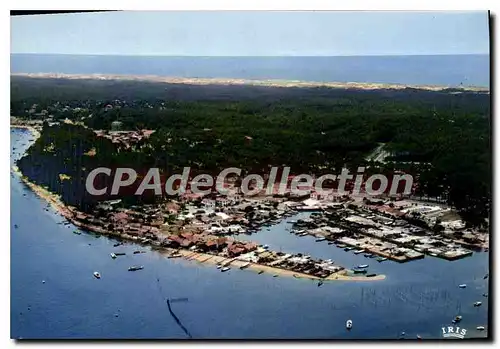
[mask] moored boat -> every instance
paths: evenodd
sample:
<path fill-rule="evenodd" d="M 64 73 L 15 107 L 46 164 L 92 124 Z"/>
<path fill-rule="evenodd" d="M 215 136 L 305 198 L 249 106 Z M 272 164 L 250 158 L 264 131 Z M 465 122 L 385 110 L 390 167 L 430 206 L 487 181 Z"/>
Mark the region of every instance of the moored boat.
<path fill-rule="evenodd" d="M 365 264 L 361 264 L 363 265 L 360 265 L 356 268 L 360 269 L 363 269 L 368 268 L 369 265 Z"/>
<path fill-rule="evenodd" d="M 248 268 L 251 264 L 252 263 L 248 262 L 246 263 L 241 266 L 240 267 L 241 270 Z"/>
<path fill-rule="evenodd" d="M 360 269 L 354 268 L 353 271 L 356 274 L 364 274 L 368 272 L 364 269 Z"/>
<path fill-rule="evenodd" d="M 364 252 L 364 250 L 356 250 L 355 249 L 354 254 L 360 254 Z"/>
<path fill-rule="evenodd" d="M 221 272 L 225 272 L 231 269 L 230 267 L 223 267 L 222 269 L 221 267 Z"/>
<path fill-rule="evenodd" d="M 133 266 L 131 267 L 130 268 L 129 266 L 128 271 L 136 271 L 144 269 L 144 267 L 142 266 Z"/>
<path fill-rule="evenodd" d="M 380 257 L 376 259 L 378 262 L 382 262 L 387 260 L 387 258 L 385 257 Z"/>
<path fill-rule="evenodd" d="M 477 326 L 476 329 L 480 331 L 486 330 L 485 329 L 485 327 L 483 326 Z"/>

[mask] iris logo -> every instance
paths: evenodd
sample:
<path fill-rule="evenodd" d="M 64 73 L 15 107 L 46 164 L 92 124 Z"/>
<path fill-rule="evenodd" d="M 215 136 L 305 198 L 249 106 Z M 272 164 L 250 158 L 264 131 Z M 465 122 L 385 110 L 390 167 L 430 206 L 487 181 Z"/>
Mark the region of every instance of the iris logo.
<path fill-rule="evenodd" d="M 450 326 L 448 327 L 442 327 L 442 334 L 444 338 L 454 337 L 457 338 L 463 339 L 466 334 L 467 330 L 465 329 L 460 329 L 460 327 L 454 327 Z"/>

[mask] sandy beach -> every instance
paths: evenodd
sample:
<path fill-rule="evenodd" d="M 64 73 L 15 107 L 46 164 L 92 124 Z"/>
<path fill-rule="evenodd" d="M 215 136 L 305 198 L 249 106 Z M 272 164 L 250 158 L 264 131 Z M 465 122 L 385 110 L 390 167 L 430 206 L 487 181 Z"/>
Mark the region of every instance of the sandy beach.
<path fill-rule="evenodd" d="M 317 82 L 293 80 L 280 80 L 274 79 L 258 80 L 240 79 L 218 78 L 195 78 L 167 77 L 151 75 L 122 75 L 100 74 L 78 74 L 44 73 L 14 73 L 10 76 L 16 76 L 34 78 L 51 78 L 77 80 L 107 80 L 138 81 L 177 84 L 198 85 L 244 85 L 257 86 L 280 87 L 300 87 L 304 88 L 323 87 L 338 89 L 355 89 L 368 90 L 389 89 L 398 90 L 410 88 L 433 91 L 440 91 L 452 88 L 448 86 L 420 85 L 413 85 L 355 82 Z M 466 86 L 453 89 L 458 90 L 480 92 L 490 92 L 487 88 L 471 86 Z"/>

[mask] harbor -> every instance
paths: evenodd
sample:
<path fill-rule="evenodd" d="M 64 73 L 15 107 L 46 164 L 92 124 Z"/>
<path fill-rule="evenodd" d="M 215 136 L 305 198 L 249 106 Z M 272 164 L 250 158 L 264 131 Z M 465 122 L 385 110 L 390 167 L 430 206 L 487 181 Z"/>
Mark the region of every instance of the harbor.
<path fill-rule="evenodd" d="M 397 339 L 403 331 L 407 338 L 441 338 L 441 327 L 450 325 L 455 316 L 462 315 L 460 327 L 468 329 L 468 337 L 487 336 L 488 298 L 481 296 L 488 293 L 488 279 L 483 279 L 488 270 L 488 253 L 478 252 L 469 257 L 451 262 L 438 258 L 425 258 L 402 264 L 388 260 L 380 264 L 374 259 L 328 244 L 328 240 L 316 242 L 316 236 L 290 234 L 291 222 L 309 218 L 311 212 L 303 212 L 283 218 L 276 224 L 262 227 L 250 235 L 238 235 L 259 245 L 268 245 L 271 251 L 285 251 L 290 254 L 301 253 L 325 260 L 331 259 L 348 269 L 369 263 L 368 272 L 387 276 L 383 281 L 371 282 L 364 274 L 360 282 L 325 282 L 320 288 L 316 279 L 275 276 L 275 269 L 239 268 L 247 262 L 233 262 L 229 271 L 223 273 L 215 266 L 228 258 L 207 256 L 187 251 L 178 251 L 187 257 L 167 258 L 174 250 L 168 252 L 139 245 L 137 240 L 119 240 L 105 237 L 98 239 L 90 233 L 72 234 L 78 228 L 70 224 L 59 224 L 62 218 L 55 209 L 45 210 L 47 204 L 22 183 L 18 176 L 13 176 L 11 189 L 12 205 L 19 208 L 12 214 L 12 337 L 47 338 L 57 335 L 70 338 L 85 330 L 88 335 L 103 338 L 127 337 L 184 338 L 184 333 L 164 315 L 169 313 L 164 298 L 160 296 L 157 284 L 161 285 L 165 297 L 187 297 L 190 303 L 171 305 L 195 338 L 282 338 Z M 49 316 L 61 319 L 48 327 L 43 319 Z M 128 268 L 135 265 L 145 267 L 140 272 L 129 272 Z M 354 325 L 350 332 L 346 331 L 346 319 L 352 319 Z M 24 263 L 26 255 L 36 259 L 39 263 Z M 27 220 L 37 223 L 35 230 L 22 222 Z M 396 315 L 402 312 L 413 315 L 402 319 Z M 144 327 L 133 325 L 132 323 L 147 322 L 150 326 Z M 110 253 L 125 253 L 115 259 L 110 258 Z M 91 274 L 97 270 L 102 277 L 98 280 Z M 282 327 L 283 318 L 289 322 L 286 328 Z M 20 142 L 13 139 L 13 146 L 18 147 Z M 466 284 L 467 288 L 459 289 L 458 284 Z M 215 318 L 208 314 L 225 314 Z M 82 312 L 82 301 L 88 304 Z M 482 301 L 482 306 L 473 306 L 478 301 Z M 93 314 L 89 321 L 88 311 Z M 134 254 L 138 250 L 147 252 Z"/>

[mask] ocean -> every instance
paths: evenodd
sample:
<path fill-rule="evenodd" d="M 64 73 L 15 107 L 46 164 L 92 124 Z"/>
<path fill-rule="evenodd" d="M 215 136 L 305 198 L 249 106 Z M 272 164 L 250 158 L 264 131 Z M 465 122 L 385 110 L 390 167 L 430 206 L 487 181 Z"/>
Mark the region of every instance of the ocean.
<path fill-rule="evenodd" d="M 149 75 L 190 78 L 224 78 L 296 80 L 318 82 L 356 82 L 389 83 L 415 85 L 435 85 L 455 87 L 466 86 L 489 87 L 489 55 L 445 55 L 423 56 L 363 56 L 341 57 L 196 57 L 126 56 L 11 54 L 11 73 L 45 73 L 90 74 Z"/>
<path fill-rule="evenodd" d="M 158 252 L 149 250 L 144 254 L 131 254 L 139 247 L 130 243 L 113 248 L 114 240 L 89 234 L 73 235 L 74 226 L 58 224 L 63 219 L 23 184 L 17 176 L 11 173 L 11 337 L 30 339 L 152 339 L 390 339 L 441 338 L 441 327 L 450 325 L 453 318 L 459 314 L 464 317 L 459 326 L 467 330 L 465 338 L 484 337 L 487 331 L 478 332 L 476 326 L 488 326 L 488 299 L 481 296 L 488 291 L 488 279 L 482 279 L 489 270 L 489 253 L 478 252 L 467 258 L 451 262 L 427 256 L 423 259 L 403 264 L 388 261 L 381 263 L 307 237 L 298 237 L 285 231 L 293 217 L 246 238 L 267 244 L 273 249 L 288 252 L 303 252 L 319 258 L 330 258 L 347 267 L 369 263 L 369 271 L 387 275 L 383 281 L 343 281 L 325 282 L 320 288 L 314 281 L 254 273 L 250 270 L 231 270 L 223 274 L 213 266 L 180 259 L 169 259 Z M 27 130 L 11 129 L 11 165 L 26 149 L 30 135 Z M 166 298 L 188 298 L 185 302 L 171 303 L 175 317 L 170 314 Z M 111 259 L 110 252 L 127 251 L 127 256 Z M 144 265 L 144 270 L 133 272 L 126 271 L 131 265 Z M 347 332 L 344 324 L 352 318 L 353 328 Z M 93 277 L 93 271 L 99 271 L 103 277 L 99 280 Z M 481 308 L 472 306 L 475 301 L 483 301 Z M 464 290 L 457 286 L 464 283 L 468 285 Z"/>

